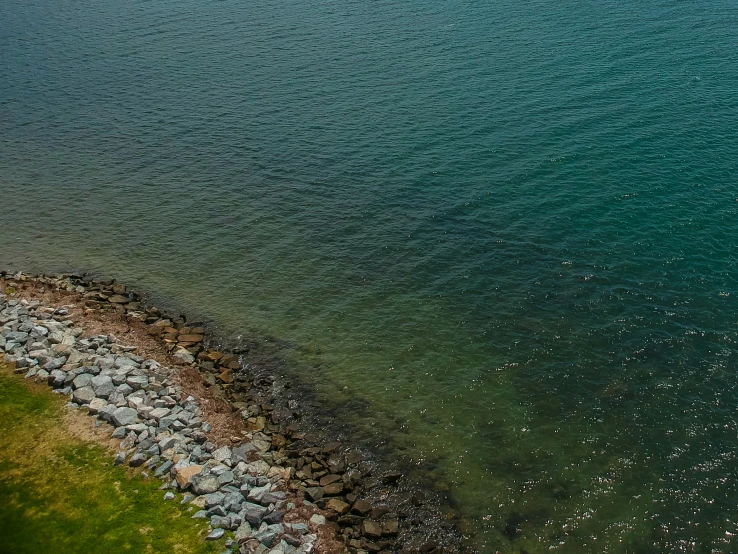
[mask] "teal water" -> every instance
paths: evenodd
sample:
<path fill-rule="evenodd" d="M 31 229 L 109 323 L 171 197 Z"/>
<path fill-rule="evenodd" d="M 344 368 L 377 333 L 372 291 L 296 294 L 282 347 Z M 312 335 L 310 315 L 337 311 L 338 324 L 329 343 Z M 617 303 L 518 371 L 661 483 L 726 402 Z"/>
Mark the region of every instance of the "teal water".
<path fill-rule="evenodd" d="M 738 530 L 738 314 L 738 189 L 738 6 L 725 0 L 629 2 L 397 1 L 254 2 L 5 0 L 0 5 L 0 267 L 30 270 L 87 270 L 118 278 L 249 337 L 278 337 L 284 358 L 364 435 L 406 457 L 448 495 L 462 517 L 471 547 L 482 552 L 734 552 Z"/>

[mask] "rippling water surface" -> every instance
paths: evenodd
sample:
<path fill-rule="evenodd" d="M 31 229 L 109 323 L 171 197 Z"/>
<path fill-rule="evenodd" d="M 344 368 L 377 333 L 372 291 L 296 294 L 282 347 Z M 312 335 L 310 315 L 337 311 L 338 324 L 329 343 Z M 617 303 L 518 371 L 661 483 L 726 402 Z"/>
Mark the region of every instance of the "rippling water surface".
<path fill-rule="evenodd" d="M 5 0 L 0 4 L 0 266 L 28 270 L 84 269 L 118 278 L 251 337 L 278 337 L 290 367 L 314 383 L 328 404 L 346 412 L 360 433 L 412 460 L 463 516 L 470 545 L 483 552 L 733 552 L 738 528 L 737 260 L 738 6 L 728 0 L 627 2 L 459 1 L 175 1 Z"/>

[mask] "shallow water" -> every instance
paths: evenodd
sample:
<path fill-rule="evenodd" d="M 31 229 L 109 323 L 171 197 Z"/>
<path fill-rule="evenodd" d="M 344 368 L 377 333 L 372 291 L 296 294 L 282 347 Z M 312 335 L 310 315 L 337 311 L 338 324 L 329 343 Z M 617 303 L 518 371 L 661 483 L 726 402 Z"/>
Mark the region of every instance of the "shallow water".
<path fill-rule="evenodd" d="M 738 525 L 736 343 L 737 249 L 738 10 L 732 2 L 456 2 L 251 2 L 133 1 L 124 5 L 90 2 L 6 0 L 0 4 L 0 266 L 28 270 L 84 269 L 116 277 L 249 337 L 278 337 L 290 368 L 312 381 L 329 404 L 343 409 L 361 433 L 402 452 L 444 489 L 469 523 L 470 544 L 484 552 L 731 552 Z"/>

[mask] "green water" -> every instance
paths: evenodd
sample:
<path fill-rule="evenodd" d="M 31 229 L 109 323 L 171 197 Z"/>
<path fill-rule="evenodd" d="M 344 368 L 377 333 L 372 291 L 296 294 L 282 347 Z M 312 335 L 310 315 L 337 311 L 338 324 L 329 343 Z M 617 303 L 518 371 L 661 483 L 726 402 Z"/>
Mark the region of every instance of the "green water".
<path fill-rule="evenodd" d="M 279 355 L 370 441 L 399 452 L 444 489 L 467 522 L 470 546 L 484 552 L 732 552 L 738 519 L 736 347 L 737 237 L 738 9 L 730 2 L 433 2 L 418 5 L 386 0 L 375 2 L 133 2 L 123 5 L 8 0 L 0 5 L 0 266 L 28 270 L 90 270 L 135 285 L 168 304 L 216 321 L 228 334 L 280 339 Z"/>

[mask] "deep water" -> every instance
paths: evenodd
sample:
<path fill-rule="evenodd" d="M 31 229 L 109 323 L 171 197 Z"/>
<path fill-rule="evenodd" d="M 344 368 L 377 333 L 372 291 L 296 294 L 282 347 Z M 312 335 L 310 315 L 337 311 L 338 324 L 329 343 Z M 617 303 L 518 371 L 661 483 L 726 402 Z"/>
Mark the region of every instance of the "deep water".
<path fill-rule="evenodd" d="M 365 435 L 413 461 L 463 516 L 469 544 L 483 552 L 639 553 L 736 551 L 738 527 L 738 313 L 738 189 L 738 5 L 727 0 L 630 2 L 450 1 L 175 1 L 5 0 L 0 3 L 0 267 L 34 271 L 89 270 L 133 284 L 249 337 L 279 337 L 283 356 Z"/>

